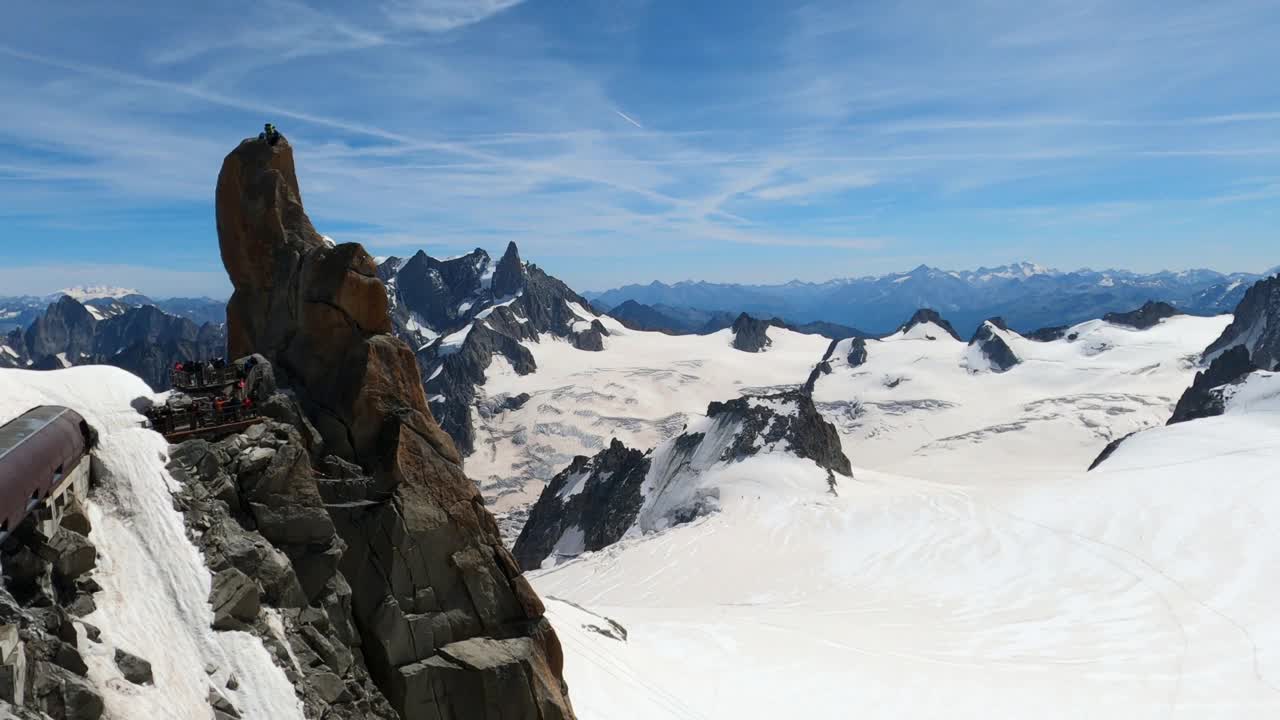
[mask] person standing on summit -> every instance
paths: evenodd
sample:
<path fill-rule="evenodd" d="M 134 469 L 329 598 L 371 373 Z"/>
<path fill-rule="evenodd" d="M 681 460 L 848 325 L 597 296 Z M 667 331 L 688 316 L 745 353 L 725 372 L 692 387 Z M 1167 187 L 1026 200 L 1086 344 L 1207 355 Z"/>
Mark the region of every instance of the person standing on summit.
<path fill-rule="evenodd" d="M 259 140 L 265 140 L 268 144 L 273 146 L 276 145 L 281 136 L 280 134 L 273 124 L 269 123 L 264 123 L 264 131 L 259 136 Z"/>

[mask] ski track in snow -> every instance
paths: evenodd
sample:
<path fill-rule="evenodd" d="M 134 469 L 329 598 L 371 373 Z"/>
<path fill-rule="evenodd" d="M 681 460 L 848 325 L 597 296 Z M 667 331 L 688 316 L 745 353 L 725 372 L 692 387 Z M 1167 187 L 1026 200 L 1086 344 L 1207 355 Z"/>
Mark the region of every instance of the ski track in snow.
<path fill-rule="evenodd" d="M 107 366 L 87 366 L 55 371 L 0 370 L 0 421 L 6 421 L 39 404 L 65 405 L 79 412 L 99 433 L 100 446 L 95 453 L 98 478 L 87 507 L 92 524 L 90 538 L 98 549 L 98 564 L 92 576 L 104 589 L 95 596 L 97 610 L 83 619 L 101 629 L 101 645 L 82 638 L 78 647 L 89 667 L 88 679 L 102 692 L 108 720 L 206 720 L 214 717 L 207 700 L 209 687 L 216 687 L 249 720 L 300 720 L 304 716 L 291 684 L 256 637 L 244 632 L 213 632 L 213 612 L 207 601 L 212 579 L 198 550 L 186 537 L 182 516 L 173 508 L 171 491 L 177 484 L 165 469 L 168 447 L 161 435 L 141 427 L 142 418 L 130 405 L 136 398 L 153 396 L 146 384 L 128 372 Z M 113 661 L 117 646 L 151 662 L 155 678 L 154 686 L 137 686 L 125 680 Z M 241 683 L 237 692 L 224 689 L 228 677 L 233 672 Z M 218 669 L 212 677 L 205 674 L 207 663 Z"/>

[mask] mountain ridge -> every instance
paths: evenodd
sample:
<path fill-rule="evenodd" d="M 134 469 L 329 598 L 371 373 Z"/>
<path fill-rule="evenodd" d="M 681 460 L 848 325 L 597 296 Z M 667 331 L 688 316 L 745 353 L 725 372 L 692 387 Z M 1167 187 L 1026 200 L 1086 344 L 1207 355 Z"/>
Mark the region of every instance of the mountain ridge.
<path fill-rule="evenodd" d="M 1148 301 L 1165 301 L 1190 314 L 1209 315 L 1231 312 L 1249 286 L 1265 276 L 1252 273 L 1224 273 L 1203 269 L 1141 273 L 1120 269 L 1059 271 L 1026 262 L 961 271 L 945 270 L 922 264 L 909 271 L 815 282 L 794 281 L 780 284 L 713 283 L 704 281 L 658 282 L 626 285 L 609 290 L 583 293 L 599 309 L 608 311 L 628 300 L 647 305 L 700 309 L 704 312 L 747 312 L 755 315 L 784 317 L 796 323 L 823 321 L 859 328 L 876 335 L 890 333 L 902 318 L 918 307 L 936 307 L 967 332 L 992 315 L 1004 317 L 1014 329 L 1025 332 L 1044 326 L 1068 325 L 1112 312 L 1127 311 Z"/>

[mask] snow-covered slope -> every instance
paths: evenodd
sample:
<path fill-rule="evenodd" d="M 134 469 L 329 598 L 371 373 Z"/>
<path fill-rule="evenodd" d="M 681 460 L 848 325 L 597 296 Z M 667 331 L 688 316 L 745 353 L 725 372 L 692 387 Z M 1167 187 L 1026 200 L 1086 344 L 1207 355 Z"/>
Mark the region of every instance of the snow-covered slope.
<path fill-rule="evenodd" d="M 78 648 L 89 667 L 88 677 L 105 699 L 107 718 L 122 720 L 150 718 L 212 719 L 208 698 L 211 684 L 227 695 L 246 718 L 303 718 L 292 684 L 274 663 L 259 639 L 244 632 L 214 632 L 211 628 L 213 614 L 208 602 L 211 579 L 204 562 L 185 534 L 182 516 L 173 508 L 171 490 L 176 484 L 166 469 L 168 445 L 158 433 L 140 427 L 141 417 L 130 405 L 138 397 L 150 397 L 151 391 L 140 379 L 118 368 L 95 366 L 52 371 L 0 370 L 0 422 L 5 422 L 39 404 L 58 404 L 77 410 L 99 433 L 98 483 L 88 507 L 93 528 L 90 537 L 100 553 L 94 578 L 103 588 L 95 596 L 97 610 L 84 619 L 101 629 L 102 644 L 81 640 Z M 116 647 L 150 660 L 155 674 L 154 686 L 137 686 L 123 680 L 112 656 Z M 231 673 L 239 679 L 238 691 L 222 689 Z M 213 678 L 206 674 L 206 664 L 216 669 Z"/>
<path fill-rule="evenodd" d="M 703 336 L 677 336 L 630 330 L 614 319 L 579 308 L 574 312 L 601 323 L 609 331 L 600 352 L 583 351 L 569 341 L 545 334 L 523 344 L 536 360 L 537 372 L 520 375 L 499 355 L 486 371 L 479 405 L 497 408 L 492 412 L 473 412 L 477 451 L 466 460 L 467 475 L 477 480 L 498 513 L 532 504 L 547 481 L 577 456 L 594 454 L 616 437 L 630 447 L 646 450 L 679 433 L 691 417 L 702 415 L 710 402 L 732 399 L 746 392 L 799 386 L 829 341 L 822 337 L 769 327 L 770 346 L 762 353 L 735 351 L 731 329 Z M 530 397 L 515 409 L 502 409 L 502 399 L 526 394 Z"/>
<path fill-rule="evenodd" d="M 634 538 L 531 577 L 563 639 L 576 709 L 583 720 L 826 718 L 1223 718 L 1280 717 L 1280 577 L 1273 565 L 1280 538 L 1280 375 L 1257 373 L 1235 391 L 1224 415 L 1135 434 L 1094 472 L 1059 476 L 1024 468 L 1022 482 L 987 482 L 982 474 L 1020 461 L 992 451 L 976 473 L 951 443 L 917 478 L 856 468 L 837 496 L 824 492 L 821 469 L 767 454 L 730 466 L 719 480 L 721 512 L 655 535 Z M 1123 367 L 1180 341 L 1166 335 L 1217 333 L 1173 319 L 1135 342 L 1099 325 L 1077 328 L 1076 344 L 1045 348 L 1008 373 L 969 376 L 979 382 L 1074 357 L 1092 374 L 1127 382 Z M 895 354 L 921 384 L 923 369 L 942 362 L 906 342 L 869 344 L 869 365 Z M 1054 397 L 1089 387 L 1082 377 L 1044 372 L 1045 393 Z M 1132 375 L 1139 392 L 1155 392 L 1159 368 Z M 844 446 L 856 465 L 862 448 L 882 452 L 873 438 Z M 1024 386 L 988 387 L 978 398 L 1028 392 Z M 1052 438 L 1089 415 L 1077 407 Z M 957 366 L 965 345 L 948 348 Z"/>
<path fill-rule="evenodd" d="M 929 477 L 945 466 L 948 476 L 1019 482 L 1031 478 L 1057 477 L 1083 469 L 1111 439 L 1142 428 L 1163 424 L 1194 374 L 1193 362 L 1231 319 L 1176 316 L 1144 331 L 1096 320 L 1070 327 L 1060 340 L 1039 343 L 993 325 L 984 325 L 1010 349 L 1019 362 L 1004 372 L 995 372 L 979 344 L 965 344 L 928 322 L 880 340 L 865 340 L 865 360 L 856 352 L 852 367 L 848 359 L 855 341 L 838 342 L 826 362 L 831 372 L 816 374 L 813 399 L 837 428 L 855 466 Z"/>

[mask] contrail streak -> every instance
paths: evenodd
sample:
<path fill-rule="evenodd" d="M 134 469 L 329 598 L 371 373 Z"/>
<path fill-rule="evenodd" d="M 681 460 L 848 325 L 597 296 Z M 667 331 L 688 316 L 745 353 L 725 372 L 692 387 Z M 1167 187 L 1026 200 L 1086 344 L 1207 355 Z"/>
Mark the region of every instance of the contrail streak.
<path fill-rule="evenodd" d="M 644 129 L 644 126 L 640 123 L 620 110 L 615 109 L 615 113 L 622 118 L 636 127 L 640 129 Z"/>

